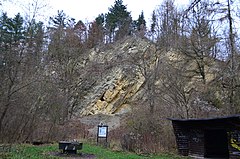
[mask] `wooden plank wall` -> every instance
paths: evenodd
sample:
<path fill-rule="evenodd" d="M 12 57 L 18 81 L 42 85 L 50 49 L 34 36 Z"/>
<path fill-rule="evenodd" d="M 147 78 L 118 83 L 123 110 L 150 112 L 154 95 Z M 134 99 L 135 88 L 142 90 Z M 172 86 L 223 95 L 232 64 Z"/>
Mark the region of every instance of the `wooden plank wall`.
<path fill-rule="evenodd" d="M 189 143 L 189 155 L 194 156 L 200 157 L 204 157 L 204 152 L 205 154 L 204 149 L 205 149 L 204 146 L 204 132 L 201 130 L 193 129 L 189 131 L 190 136 Z"/>
<path fill-rule="evenodd" d="M 180 127 L 178 123 L 177 125 L 174 121 L 172 124 L 173 124 L 174 132 L 176 138 L 176 142 L 179 154 L 184 156 L 188 156 L 189 154 L 189 136 L 187 132 L 184 128 Z"/>

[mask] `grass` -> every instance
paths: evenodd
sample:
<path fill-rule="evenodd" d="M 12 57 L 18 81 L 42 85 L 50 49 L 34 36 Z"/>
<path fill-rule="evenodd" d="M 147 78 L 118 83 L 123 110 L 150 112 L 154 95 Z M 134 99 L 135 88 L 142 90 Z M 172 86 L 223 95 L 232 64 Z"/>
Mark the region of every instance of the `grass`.
<path fill-rule="evenodd" d="M 58 150 L 57 149 L 57 145 L 52 145 L 36 146 L 25 144 L 21 145 L 15 145 L 13 146 L 11 151 L 6 153 L 0 153 L 0 158 L 5 159 L 57 159 L 57 157 L 52 156 L 47 153 Z"/>
<path fill-rule="evenodd" d="M 171 155 L 166 155 L 166 154 L 159 156 L 140 156 L 136 154 L 128 152 L 114 152 L 108 149 L 105 149 L 97 146 L 89 145 L 85 144 L 83 151 L 85 153 L 95 154 L 97 157 L 97 159 L 145 159 L 149 158 L 154 159 L 179 159 L 182 158 L 177 156 Z"/>
<path fill-rule="evenodd" d="M 12 148 L 11 152 L 0 153 L 0 158 L 3 159 L 61 159 L 61 157 L 58 157 L 50 155 L 51 152 L 59 152 L 57 144 L 49 145 L 36 146 L 30 145 L 25 145 L 16 145 Z M 127 152 L 114 152 L 108 149 L 107 149 L 97 146 L 83 143 L 83 149 L 80 151 L 83 153 L 92 154 L 96 155 L 96 159 L 149 159 L 147 158 L 154 159 L 183 159 L 183 157 L 181 157 L 174 155 L 166 154 L 160 155 L 144 156 L 140 156 L 136 154 Z"/>

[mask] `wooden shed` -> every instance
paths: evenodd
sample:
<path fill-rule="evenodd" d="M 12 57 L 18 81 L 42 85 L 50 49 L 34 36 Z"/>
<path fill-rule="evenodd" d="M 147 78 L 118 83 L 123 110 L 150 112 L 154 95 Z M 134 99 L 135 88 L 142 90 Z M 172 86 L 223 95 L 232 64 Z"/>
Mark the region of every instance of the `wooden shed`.
<path fill-rule="evenodd" d="M 176 142 L 179 154 L 185 156 L 191 156 L 195 158 L 213 158 L 220 159 L 220 158 L 224 159 L 228 158 L 233 159 L 240 159 L 240 115 L 234 115 L 236 116 L 219 117 L 215 118 L 197 119 L 171 119 L 176 139 Z"/>

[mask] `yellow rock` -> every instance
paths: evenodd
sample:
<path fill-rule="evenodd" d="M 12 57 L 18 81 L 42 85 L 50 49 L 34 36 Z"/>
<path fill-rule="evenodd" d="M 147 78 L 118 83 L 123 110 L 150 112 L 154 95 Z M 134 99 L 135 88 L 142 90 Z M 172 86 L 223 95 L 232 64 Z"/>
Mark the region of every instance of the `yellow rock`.
<path fill-rule="evenodd" d="M 96 106 L 98 110 L 103 110 L 105 108 L 107 108 L 105 107 L 109 104 L 105 101 L 98 100 L 96 104 L 95 103 L 95 108 Z"/>
<path fill-rule="evenodd" d="M 119 90 L 107 90 L 104 95 L 103 99 L 107 102 L 110 103 L 116 96 L 119 92 Z"/>

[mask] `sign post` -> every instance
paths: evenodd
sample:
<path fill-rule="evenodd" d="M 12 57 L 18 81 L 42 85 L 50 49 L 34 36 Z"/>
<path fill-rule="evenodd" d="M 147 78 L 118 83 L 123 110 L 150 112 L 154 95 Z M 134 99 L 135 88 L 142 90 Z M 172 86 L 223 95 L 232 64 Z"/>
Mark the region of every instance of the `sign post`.
<path fill-rule="evenodd" d="M 99 144 L 99 139 L 104 139 L 105 141 L 106 146 L 107 144 L 108 130 L 108 126 L 107 125 L 103 125 L 102 123 L 98 125 L 97 136 L 97 144 Z"/>

